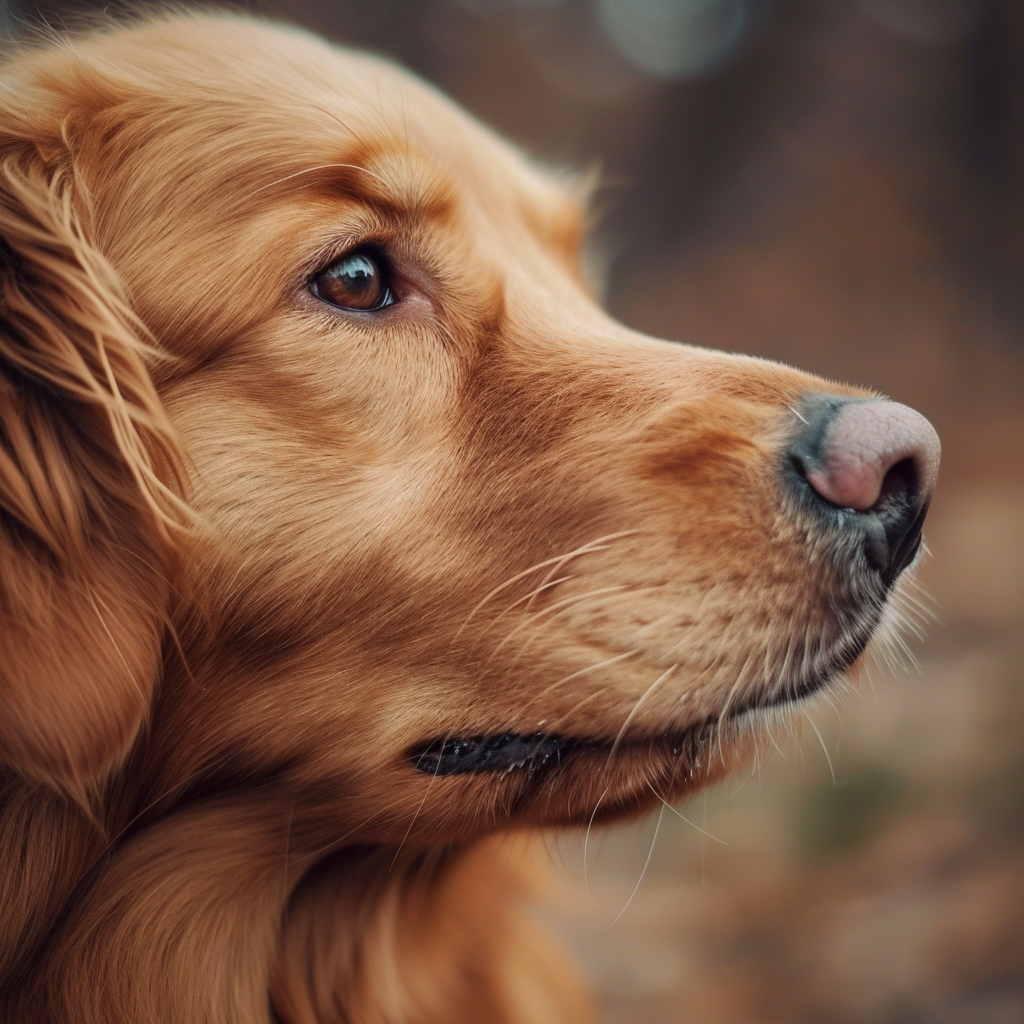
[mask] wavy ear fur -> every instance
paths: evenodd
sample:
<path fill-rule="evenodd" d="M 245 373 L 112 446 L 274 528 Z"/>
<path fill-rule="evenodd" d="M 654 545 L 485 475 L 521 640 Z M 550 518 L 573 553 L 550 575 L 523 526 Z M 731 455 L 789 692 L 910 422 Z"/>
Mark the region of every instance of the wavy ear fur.
<path fill-rule="evenodd" d="M 175 544 L 188 512 L 181 499 L 180 458 L 175 436 L 146 367 L 156 355 L 125 299 L 115 271 L 88 240 L 88 195 L 78 180 L 66 147 L 44 146 L 0 124 L 0 760 L 20 773 L 82 797 L 127 751 L 145 718 L 158 677 Z"/>

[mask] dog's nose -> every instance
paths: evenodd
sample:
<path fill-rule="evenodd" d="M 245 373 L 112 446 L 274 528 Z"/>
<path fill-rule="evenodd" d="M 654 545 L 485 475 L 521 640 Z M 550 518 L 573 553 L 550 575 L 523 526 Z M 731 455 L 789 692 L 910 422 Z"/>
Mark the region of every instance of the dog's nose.
<path fill-rule="evenodd" d="M 940 445 L 937 433 L 925 417 L 907 406 L 887 401 L 846 401 L 836 399 L 819 402 L 817 416 L 812 412 L 804 439 L 802 470 L 807 480 L 818 494 L 835 505 L 860 511 L 874 509 L 886 491 L 894 485 L 915 490 L 918 502 L 932 493 L 939 465 Z M 906 463 L 898 481 L 890 479 L 901 463 Z"/>
<path fill-rule="evenodd" d="M 829 395 L 808 396 L 797 414 L 806 426 L 789 450 L 793 465 L 818 496 L 837 509 L 857 514 L 852 522 L 866 532 L 868 559 L 890 585 L 917 553 L 924 517 L 936 482 L 941 448 L 937 433 L 925 417 L 907 406 L 883 400 L 858 400 Z"/>

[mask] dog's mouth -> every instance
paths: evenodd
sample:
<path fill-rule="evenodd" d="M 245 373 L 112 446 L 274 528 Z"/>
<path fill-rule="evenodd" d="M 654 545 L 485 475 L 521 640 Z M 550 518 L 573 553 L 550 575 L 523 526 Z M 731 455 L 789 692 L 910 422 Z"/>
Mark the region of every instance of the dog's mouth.
<path fill-rule="evenodd" d="M 553 761 L 558 762 L 586 741 L 563 736 L 538 733 L 527 735 L 510 732 L 494 735 L 483 735 L 464 738 L 435 739 L 413 749 L 408 756 L 419 771 L 436 776 L 497 772 L 541 768 Z"/>
<path fill-rule="evenodd" d="M 531 773 L 546 768 L 554 768 L 580 754 L 591 753 L 610 757 L 614 750 L 630 751 L 640 748 L 649 748 L 675 760 L 691 755 L 706 744 L 711 727 L 706 724 L 678 733 L 666 733 L 659 736 L 617 744 L 612 741 L 538 733 L 528 735 L 510 732 L 466 738 L 436 739 L 413 749 L 409 755 L 415 769 L 432 776 L 448 776 L 468 774 L 507 773 L 523 770 Z"/>
<path fill-rule="evenodd" d="M 695 755 L 717 731 L 753 712 L 777 710 L 796 705 L 825 689 L 854 665 L 869 643 L 881 616 L 879 607 L 874 607 L 819 663 L 816 669 L 783 685 L 759 689 L 721 713 L 680 728 L 669 728 L 653 734 L 621 736 L 615 739 L 576 736 L 560 733 L 506 731 L 458 736 L 436 737 L 408 749 L 407 756 L 415 770 L 431 776 L 476 775 L 551 770 L 588 753 L 610 757 L 616 749 L 635 751 L 644 750 L 676 760 Z"/>
<path fill-rule="evenodd" d="M 439 737 L 413 747 L 408 753 L 409 760 L 418 771 L 434 777 L 524 771 L 531 772 L 558 767 L 584 751 L 611 756 L 615 749 L 647 748 L 675 759 L 705 744 L 709 735 L 717 729 L 755 711 L 767 711 L 799 703 L 826 687 L 858 658 L 870 638 L 870 631 L 854 642 L 835 658 L 829 670 L 768 696 L 756 695 L 730 709 L 727 715 L 701 721 L 681 730 L 670 730 L 651 736 L 613 740 L 538 732 L 528 734 L 511 731 L 462 737 Z"/>

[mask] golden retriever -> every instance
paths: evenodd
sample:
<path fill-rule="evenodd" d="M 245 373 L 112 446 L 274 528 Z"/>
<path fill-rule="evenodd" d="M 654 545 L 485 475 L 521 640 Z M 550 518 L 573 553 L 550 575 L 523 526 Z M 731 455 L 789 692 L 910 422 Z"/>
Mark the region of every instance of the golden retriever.
<path fill-rule="evenodd" d="M 649 339 L 614 323 L 595 303 L 578 269 L 584 215 L 582 190 L 556 182 L 429 87 L 382 60 L 331 46 L 300 31 L 236 16 L 174 13 L 15 48 L 0 75 L 0 1010 L 11 1024 L 535 1024 L 583 1019 L 587 1006 L 518 911 L 518 881 L 487 838 L 525 827 L 585 825 L 681 798 L 743 760 L 760 724 L 849 670 L 887 617 L 900 574 L 914 559 L 939 457 L 934 430 L 912 410 L 772 363 Z"/>

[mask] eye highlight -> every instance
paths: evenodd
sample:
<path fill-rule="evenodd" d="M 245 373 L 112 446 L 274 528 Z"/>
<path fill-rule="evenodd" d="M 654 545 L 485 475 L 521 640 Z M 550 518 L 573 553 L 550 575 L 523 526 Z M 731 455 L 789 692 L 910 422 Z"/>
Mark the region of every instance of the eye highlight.
<path fill-rule="evenodd" d="M 315 275 L 310 284 L 311 291 L 318 298 L 341 309 L 355 311 L 373 311 L 392 305 L 395 301 L 383 260 L 371 250 L 359 249 L 346 254 Z"/>

